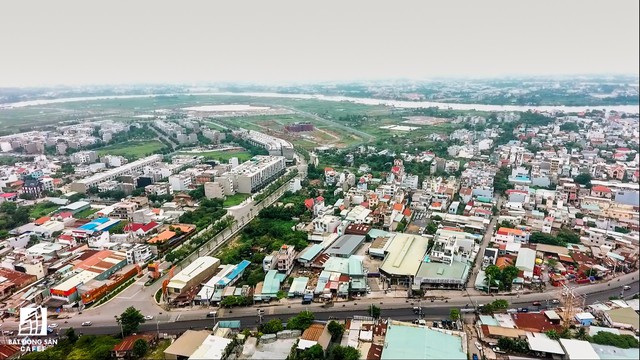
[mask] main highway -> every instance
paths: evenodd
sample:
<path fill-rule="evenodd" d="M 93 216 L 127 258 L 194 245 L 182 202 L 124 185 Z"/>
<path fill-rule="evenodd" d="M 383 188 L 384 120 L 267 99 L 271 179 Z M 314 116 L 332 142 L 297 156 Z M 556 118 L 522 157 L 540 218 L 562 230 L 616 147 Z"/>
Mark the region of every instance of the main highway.
<path fill-rule="evenodd" d="M 264 309 L 263 322 L 278 318 L 284 321 L 298 312 L 307 310 L 313 312 L 316 320 L 326 321 L 331 318 L 344 319 L 356 316 L 367 316 L 371 304 L 381 307 L 381 317 L 409 321 L 416 319 L 413 309 L 414 306 L 421 306 L 425 318 L 434 320 L 447 319 L 452 308 L 471 308 L 480 304 L 485 304 L 497 299 L 505 299 L 509 301 L 512 308 L 526 307 L 533 311 L 554 307 L 550 300 L 560 297 L 560 289 L 554 289 L 547 292 L 527 294 L 519 296 L 470 296 L 455 292 L 457 296 L 444 300 L 412 300 L 396 298 L 386 299 L 364 299 L 353 302 L 337 303 L 328 308 L 316 303 L 305 305 L 298 303 L 287 305 L 272 305 L 218 310 L 216 319 L 206 316 L 211 309 L 201 308 L 185 309 L 176 316 L 175 311 L 170 314 L 160 313 L 140 326 L 140 332 L 155 332 L 171 334 L 178 334 L 186 330 L 212 328 L 215 322 L 223 320 L 227 321 L 232 320 L 240 321 L 242 328 L 258 325 L 257 309 Z M 623 275 L 609 283 L 602 283 L 575 288 L 575 293 L 585 295 L 585 305 L 608 301 L 610 297 L 620 296 L 624 285 L 628 285 L 632 288 L 624 291 L 624 299 L 639 293 L 638 272 L 629 274 Z M 88 326 L 80 326 L 87 319 L 80 316 L 64 322 L 58 322 L 60 333 L 66 328 L 73 327 L 83 334 L 119 334 L 120 328 L 114 320 L 105 321 Z M 15 330 L 13 324 L 5 323 L 2 330 Z M 542 302 L 542 307 L 531 306 L 534 301 Z"/>

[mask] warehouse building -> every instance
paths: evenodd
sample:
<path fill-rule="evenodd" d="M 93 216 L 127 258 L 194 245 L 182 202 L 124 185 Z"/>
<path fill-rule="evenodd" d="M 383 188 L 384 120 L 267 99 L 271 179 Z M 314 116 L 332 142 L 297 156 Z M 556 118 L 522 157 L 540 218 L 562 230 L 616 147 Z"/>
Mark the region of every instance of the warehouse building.
<path fill-rule="evenodd" d="M 385 259 L 379 269 L 382 276 L 387 278 L 390 285 L 394 284 L 408 286 L 410 285 L 412 279 L 418 271 L 421 264 L 425 257 L 428 247 L 428 239 L 422 236 L 402 233 L 395 233 L 386 251 Z"/>
<path fill-rule="evenodd" d="M 198 258 L 173 277 L 169 282 L 167 286 L 167 294 L 171 297 L 175 298 L 187 290 L 201 283 L 206 279 L 212 276 L 218 268 L 220 264 L 220 260 L 216 258 L 208 256 L 204 256 Z"/>
<path fill-rule="evenodd" d="M 415 325 L 392 320 L 389 320 L 386 335 L 380 360 L 426 359 L 454 359 L 467 360 L 466 342 L 466 335 L 463 333 L 441 331 L 423 326 Z"/>

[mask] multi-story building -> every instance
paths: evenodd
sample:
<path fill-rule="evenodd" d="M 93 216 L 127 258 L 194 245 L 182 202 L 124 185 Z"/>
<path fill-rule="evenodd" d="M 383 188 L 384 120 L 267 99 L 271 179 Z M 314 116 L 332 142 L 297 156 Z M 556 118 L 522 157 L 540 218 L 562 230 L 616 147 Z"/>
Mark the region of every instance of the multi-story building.
<path fill-rule="evenodd" d="M 475 235 L 461 231 L 453 230 L 439 229 L 434 236 L 434 245 L 432 249 L 430 257 L 432 261 L 441 262 L 447 264 L 451 264 L 454 260 L 458 262 L 465 262 L 471 259 L 476 240 L 481 239 L 481 235 Z"/>
<path fill-rule="evenodd" d="M 145 167 L 151 167 L 160 164 L 162 157 L 161 155 L 154 155 L 141 159 L 135 161 L 113 169 L 82 179 L 70 184 L 70 189 L 77 192 L 84 193 L 86 192 L 88 188 L 99 186 L 100 183 L 111 180 L 115 180 L 119 177 L 125 175 L 134 175 L 140 173 L 142 173 Z"/>
<path fill-rule="evenodd" d="M 286 158 L 286 160 L 293 160 L 295 152 L 292 144 L 285 140 L 255 131 L 242 129 L 234 133 L 256 146 L 259 146 L 265 148 L 271 156 L 282 156 Z"/>
<path fill-rule="evenodd" d="M 173 191 L 184 191 L 189 190 L 192 184 L 192 181 L 191 176 L 183 174 L 179 174 L 177 175 L 173 175 L 168 178 L 170 184 Z"/>
<path fill-rule="evenodd" d="M 170 184 L 168 183 L 156 183 L 158 184 L 154 184 L 145 186 L 145 193 L 149 195 L 156 195 L 158 196 L 171 195 L 173 194 L 173 190 Z"/>
<path fill-rule="evenodd" d="M 82 152 L 77 152 L 70 155 L 70 160 L 72 163 L 81 164 L 85 164 L 92 163 L 96 162 L 97 158 L 97 153 L 94 151 L 80 151 Z"/>
<path fill-rule="evenodd" d="M 224 198 L 225 196 L 225 190 L 223 184 L 220 182 L 214 181 L 216 182 L 207 182 L 204 184 L 204 188 L 205 196 L 209 199 L 220 198 Z"/>
<path fill-rule="evenodd" d="M 146 244 L 134 244 L 130 248 L 126 249 L 126 253 L 127 263 L 130 264 L 143 263 L 149 260 L 153 256 L 151 250 L 150 246 Z"/>
<path fill-rule="evenodd" d="M 120 202 L 113 205 L 113 211 L 109 216 L 130 221 L 133 219 L 134 212 L 138 209 L 138 204 L 134 202 Z"/>
<path fill-rule="evenodd" d="M 283 245 L 278 252 L 277 257 L 277 267 L 278 271 L 283 272 L 288 274 L 292 270 L 295 260 L 296 253 L 294 247 L 290 245 Z"/>
<path fill-rule="evenodd" d="M 43 183 L 39 180 L 33 179 L 26 179 L 24 182 L 23 187 L 22 189 L 23 193 L 31 195 L 36 198 L 42 197 L 41 196 L 44 189 Z"/>
<path fill-rule="evenodd" d="M 285 158 L 281 156 L 255 156 L 255 157 L 233 169 L 228 173 L 234 178 L 235 188 L 238 193 L 252 193 L 261 189 L 274 180 L 284 172 L 286 167 Z"/>

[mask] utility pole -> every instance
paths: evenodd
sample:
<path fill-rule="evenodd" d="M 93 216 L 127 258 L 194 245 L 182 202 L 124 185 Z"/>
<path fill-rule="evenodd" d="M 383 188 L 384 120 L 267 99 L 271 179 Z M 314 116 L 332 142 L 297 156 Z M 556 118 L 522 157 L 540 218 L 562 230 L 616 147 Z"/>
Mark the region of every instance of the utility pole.
<path fill-rule="evenodd" d="M 124 335 L 123 328 L 121 320 L 121 318 L 120 318 L 116 315 L 114 315 L 114 317 L 120 326 L 121 331 L 121 335 L 124 340 Z"/>

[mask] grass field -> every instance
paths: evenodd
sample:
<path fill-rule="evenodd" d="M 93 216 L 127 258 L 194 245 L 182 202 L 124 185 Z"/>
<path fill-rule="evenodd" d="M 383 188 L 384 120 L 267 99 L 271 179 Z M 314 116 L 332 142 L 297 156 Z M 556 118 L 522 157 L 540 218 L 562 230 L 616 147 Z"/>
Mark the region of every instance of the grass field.
<path fill-rule="evenodd" d="M 231 196 L 227 196 L 223 204 L 223 207 L 229 207 L 237 205 L 241 203 L 251 195 L 249 194 L 241 194 L 239 193 Z"/>
<path fill-rule="evenodd" d="M 36 205 L 31 209 L 30 213 L 30 217 L 37 219 L 43 216 L 45 216 L 57 209 L 59 206 L 50 202 L 41 202 Z"/>
<path fill-rule="evenodd" d="M 156 153 L 165 147 L 163 143 L 154 139 L 153 141 L 148 141 L 132 142 L 124 144 L 118 144 L 98 149 L 98 155 L 100 156 L 108 154 L 111 155 L 118 155 L 130 158 L 139 158 Z"/>
<path fill-rule="evenodd" d="M 78 219 L 89 219 L 94 213 L 98 212 L 98 209 L 90 208 L 89 208 L 75 214 L 74 217 Z"/>
<path fill-rule="evenodd" d="M 234 150 L 232 151 L 218 151 L 200 152 L 196 153 L 192 152 L 181 152 L 178 154 L 185 154 L 190 155 L 203 156 L 207 159 L 213 160 L 224 161 L 225 162 L 234 157 L 238 158 L 240 163 L 249 160 L 253 156 L 249 152 L 240 150 Z"/>

